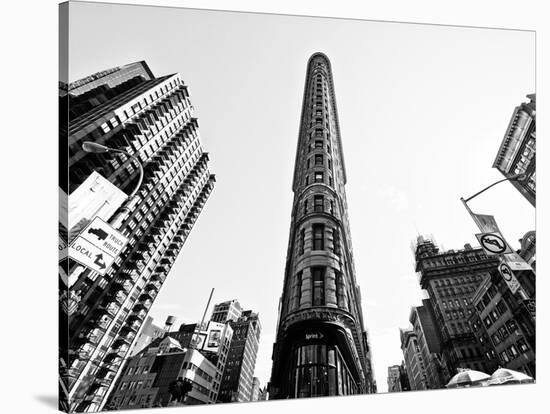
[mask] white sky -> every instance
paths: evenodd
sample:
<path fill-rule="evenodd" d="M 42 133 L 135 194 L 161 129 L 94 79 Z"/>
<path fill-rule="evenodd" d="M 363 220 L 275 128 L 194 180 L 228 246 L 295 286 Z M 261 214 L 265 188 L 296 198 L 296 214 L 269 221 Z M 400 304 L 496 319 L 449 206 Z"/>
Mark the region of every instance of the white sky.
<path fill-rule="evenodd" d="M 332 65 L 348 181 L 346 188 L 357 277 L 362 292 L 364 316 L 369 333 L 378 390 L 386 391 L 387 366 L 402 362 L 398 327 L 406 327 L 411 306 L 419 304 L 423 295 L 416 280 L 410 244 L 418 234 L 432 234 L 446 249 L 459 249 L 467 242 L 476 245 L 476 228 L 459 200 L 502 177 L 491 166 L 513 110 L 535 87 L 535 33 L 497 30 L 163 8 L 84 3 L 70 3 L 70 81 L 94 72 L 144 59 L 156 76 L 179 72 L 189 87 L 205 149 L 211 154 L 211 171 L 216 174 L 217 184 L 150 312 L 160 326 L 168 314 L 178 316 L 177 324 L 200 321 L 211 287 L 215 288 L 213 304 L 236 297 L 244 307 L 259 312 L 263 328 L 255 373 L 264 385 L 269 380 L 278 301 L 281 294 L 293 196 L 291 184 L 307 58 L 316 51 L 327 53 Z M 503 183 L 469 203 L 474 211 L 495 215 L 508 241 L 517 249 L 519 237 L 535 226 L 535 209 L 508 183 Z"/>

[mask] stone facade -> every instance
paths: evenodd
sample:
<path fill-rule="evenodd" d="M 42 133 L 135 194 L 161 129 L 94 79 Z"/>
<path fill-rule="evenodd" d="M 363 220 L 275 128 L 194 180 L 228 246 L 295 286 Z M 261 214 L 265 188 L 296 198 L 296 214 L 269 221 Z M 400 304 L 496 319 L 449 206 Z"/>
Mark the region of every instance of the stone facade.
<path fill-rule="evenodd" d="M 293 182 L 294 198 L 284 283 L 281 300 L 276 342 L 274 346 L 272 375 L 269 394 L 271 399 L 374 392 L 375 388 L 370 362 L 370 352 L 362 315 L 360 294 L 355 275 L 345 192 L 346 177 L 330 61 L 325 55 L 316 52 L 308 62 Z M 323 384 L 319 389 L 309 388 L 307 377 L 321 371 L 317 382 Z M 315 348 L 322 356 L 320 361 L 309 361 L 306 354 Z"/>

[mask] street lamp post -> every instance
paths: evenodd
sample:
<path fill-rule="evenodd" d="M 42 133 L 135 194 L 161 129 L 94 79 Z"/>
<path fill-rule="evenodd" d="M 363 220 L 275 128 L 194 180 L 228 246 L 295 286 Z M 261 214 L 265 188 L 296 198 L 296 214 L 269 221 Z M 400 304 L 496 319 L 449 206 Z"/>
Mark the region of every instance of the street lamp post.
<path fill-rule="evenodd" d="M 113 218 L 109 222 L 115 229 L 120 230 L 120 228 L 124 219 L 132 209 L 137 201 L 137 197 L 136 195 L 142 184 L 144 173 L 143 167 L 139 159 L 134 155 L 132 155 L 128 152 L 123 150 L 111 148 L 104 145 L 89 141 L 85 141 L 82 145 L 83 150 L 90 153 L 99 153 L 116 152 L 124 154 L 134 161 L 138 165 L 139 173 L 140 173 L 138 181 L 135 187 L 121 207 L 117 211 Z"/>
<path fill-rule="evenodd" d="M 466 199 L 462 198 L 461 196 L 461 201 L 466 205 L 467 202 L 481 194 L 490 188 L 502 182 L 507 181 L 521 181 L 525 179 L 527 175 L 523 174 L 517 174 L 510 177 L 505 178 L 497 181 L 484 188 L 473 195 Z"/>

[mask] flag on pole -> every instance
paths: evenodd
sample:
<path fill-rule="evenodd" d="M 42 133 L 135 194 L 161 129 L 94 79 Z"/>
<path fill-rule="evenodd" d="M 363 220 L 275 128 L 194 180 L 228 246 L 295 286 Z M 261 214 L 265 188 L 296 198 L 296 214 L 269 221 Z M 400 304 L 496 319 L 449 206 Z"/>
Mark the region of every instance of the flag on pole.
<path fill-rule="evenodd" d="M 490 215 L 478 214 L 474 213 L 469 207 L 467 203 L 464 199 L 461 199 L 466 209 L 482 233 L 487 233 L 500 232 L 494 216 Z"/>
<path fill-rule="evenodd" d="M 495 220 L 494 216 L 490 215 L 476 214 L 472 212 L 472 217 L 474 221 L 478 226 L 482 232 L 487 233 L 496 232 L 500 232 L 497 224 Z"/>

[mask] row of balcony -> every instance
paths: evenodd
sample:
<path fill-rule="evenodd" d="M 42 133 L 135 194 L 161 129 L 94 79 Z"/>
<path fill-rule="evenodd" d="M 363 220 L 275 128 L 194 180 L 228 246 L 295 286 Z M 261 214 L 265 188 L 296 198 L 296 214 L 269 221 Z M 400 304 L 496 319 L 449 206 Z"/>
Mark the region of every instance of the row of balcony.
<path fill-rule="evenodd" d="M 160 122 L 166 117 L 166 114 L 170 114 L 173 119 L 174 113 L 175 112 L 181 113 L 189 103 L 182 89 L 162 99 L 158 102 L 143 111 L 126 126 L 137 135 L 146 135 L 149 130 L 150 125 L 155 125 Z"/>
<path fill-rule="evenodd" d="M 121 331 L 128 333 L 138 329 L 153 301 L 176 257 L 186 237 L 206 200 L 206 196 L 212 190 L 212 184 L 208 183 L 201 192 L 196 203 L 190 210 L 181 229 L 177 232 L 156 269 L 149 282 L 144 289 Z M 110 323 L 110 319 L 99 319 L 106 316 L 111 318 L 115 317 L 119 309 L 132 285 L 130 281 L 132 279 L 131 272 L 121 272 L 118 279 L 112 284 L 112 290 L 106 297 L 103 304 L 94 310 L 94 317 L 89 321 L 90 331 L 84 333 L 81 339 L 82 344 L 96 344 Z M 139 259 L 144 257 L 142 252 L 137 251 L 133 255 L 129 268 L 133 268 Z"/>
<path fill-rule="evenodd" d="M 156 269 L 149 281 L 144 288 L 115 341 L 111 347 L 112 351 L 103 360 L 102 372 L 106 372 L 112 367 L 120 362 L 142 323 L 158 292 L 182 245 L 207 198 L 213 187 L 212 178 L 203 188 L 195 203 L 189 212 L 182 227 L 177 232 Z M 107 296 L 107 300 L 114 299 L 118 305 L 124 297 L 124 293 L 128 293 L 132 284 L 123 278 L 112 283 L 114 290 Z M 105 320 L 105 324 L 99 324 L 83 338 L 82 345 L 87 344 L 96 345 L 110 322 L 110 320 Z M 119 309 L 114 303 L 101 305 L 96 311 L 99 316 L 107 315 L 114 317 Z"/>

